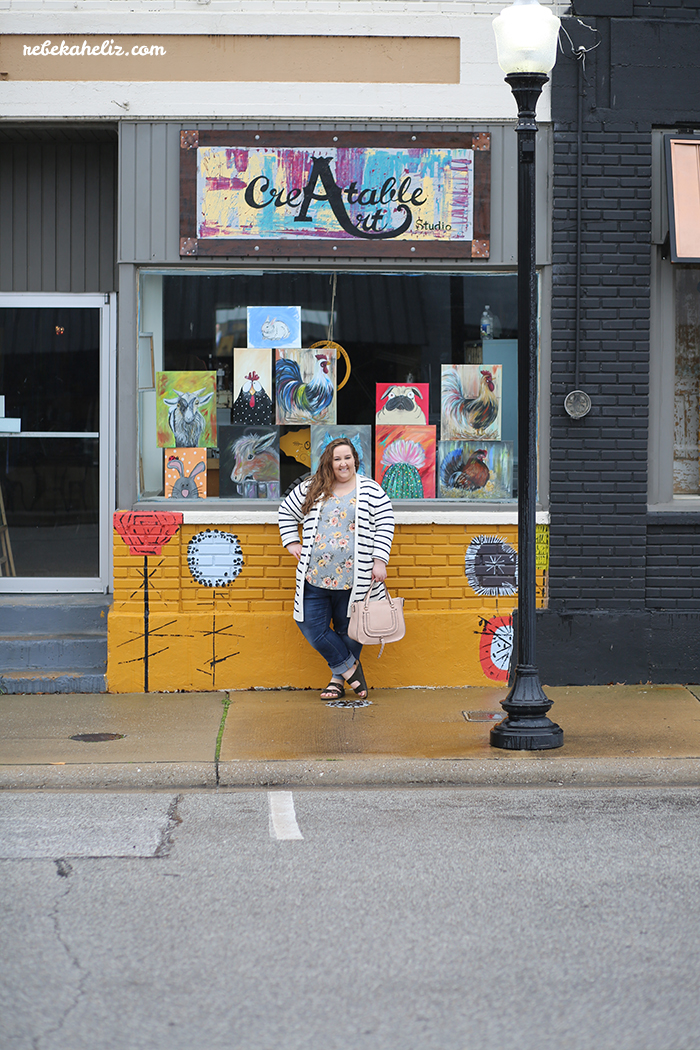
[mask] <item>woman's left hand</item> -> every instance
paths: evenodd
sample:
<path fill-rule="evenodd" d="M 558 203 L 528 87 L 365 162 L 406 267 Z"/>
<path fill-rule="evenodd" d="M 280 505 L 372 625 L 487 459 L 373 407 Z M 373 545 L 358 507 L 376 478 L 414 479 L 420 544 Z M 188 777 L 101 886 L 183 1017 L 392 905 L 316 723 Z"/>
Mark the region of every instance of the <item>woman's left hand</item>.
<path fill-rule="evenodd" d="M 379 559 L 374 559 L 373 563 L 372 578 L 372 582 L 385 582 L 387 575 L 387 565 Z"/>

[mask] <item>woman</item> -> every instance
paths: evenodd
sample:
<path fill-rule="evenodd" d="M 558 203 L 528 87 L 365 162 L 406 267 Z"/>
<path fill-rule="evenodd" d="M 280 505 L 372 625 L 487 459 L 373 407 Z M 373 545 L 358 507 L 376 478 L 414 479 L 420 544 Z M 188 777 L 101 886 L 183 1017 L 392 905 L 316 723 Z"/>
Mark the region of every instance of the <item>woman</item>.
<path fill-rule="evenodd" d="M 383 596 L 394 529 L 394 517 L 391 501 L 375 481 L 357 473 L 359 455 L 344 437 L 331 442 L 322 453 L 316 474 L 293 489 L 279 507 L 279 525 L 282 543 L 297 560 L 294 618 L 305 637 L 328 663 L 332 674 L 331 682 L 321 694 L 321 699 L 338 700 L 344 696 L 346 682 L 360 700 L 367 698 L 368 690 L 360 660 L 362 645 L 347 636 L 349 602 L 364 599 L 369 588 L 378 583 L 377 597 Z M 297 526 L 303 522 L 301 543 Z"/>

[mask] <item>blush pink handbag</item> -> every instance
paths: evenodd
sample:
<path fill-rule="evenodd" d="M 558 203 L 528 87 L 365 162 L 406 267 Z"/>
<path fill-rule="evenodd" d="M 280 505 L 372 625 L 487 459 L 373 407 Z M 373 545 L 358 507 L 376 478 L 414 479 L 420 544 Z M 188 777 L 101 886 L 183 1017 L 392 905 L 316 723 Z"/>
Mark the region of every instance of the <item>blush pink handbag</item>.
<path fill-rule="evenodd" d="M 385 644 L 403 639 L 405 633 L 405 626 L 403 609 L 404 599 L 400 597 L 392 599 L 387 589 L 385 598 L 370 601 L 371 586 L 363 601 L 351 602 L 348 633 L 350 637 L 364 645 L 382 645 L 378 657 L 382 655 Z"/>

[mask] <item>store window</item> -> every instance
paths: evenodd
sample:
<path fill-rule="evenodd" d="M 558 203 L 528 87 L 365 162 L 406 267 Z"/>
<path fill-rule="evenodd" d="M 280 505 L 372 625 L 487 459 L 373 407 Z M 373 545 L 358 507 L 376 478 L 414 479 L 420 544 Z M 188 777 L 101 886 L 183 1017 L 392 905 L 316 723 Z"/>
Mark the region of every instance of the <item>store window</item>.
<path fill-rule="evenodd" d="M 314 468 L 323 445 L 342 428 L 359 448 L 364 472 L 380 481 L 395 499 L 439 499 L 508 504 L 517 498 L 517 279 L 515 273 L 435 273 L 279 271 L 140 274 L 139 346 L 139 490 L 141 498 L 276 499 Z M 182 438 L 198 411 L 201 419 L 183 447 Z M 262 343 L 259 359 L 244 356 L 256 344 Z M 250 337 L 252 319 L 260 325 L 258 337 Z M 299 338 L 293 332 L 296 316 L 300 322 Z"/>
<path fill-rule="evenodd" d="M 700 496 L 700 267 L 690 266 L 674 266 L 675 290 L 675 363 L 673 453 L 673 496 Z"/>

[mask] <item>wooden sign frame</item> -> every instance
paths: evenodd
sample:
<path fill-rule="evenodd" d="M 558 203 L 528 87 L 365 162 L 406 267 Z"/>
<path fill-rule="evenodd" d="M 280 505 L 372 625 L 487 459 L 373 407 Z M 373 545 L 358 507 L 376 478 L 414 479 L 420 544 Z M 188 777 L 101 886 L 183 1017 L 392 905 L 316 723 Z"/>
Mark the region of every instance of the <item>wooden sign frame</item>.
<path fill-rule="evenodd" d="M 181 131 L 180 196 L 180 256 L 184 258 L 201 256 L 239 258 L 319 257 L 350 258 L 363 257 L 429 259 L 488 259 L 490 247 L 490 179 L 491 137 L 489 133 L 389 132 L 311 132 L 187 130 Z M 473 240 L 456 241 L 401 238 L 387 239 L 308 237 L 302 239 L 255 237 L 229 239 L 197 237 L 197 193 L 198 149 L 205 146 L 279 148 L 313 148 L 322 154 L 324 148 L 385 149 L 474 149 L 473 176 Z"/>

